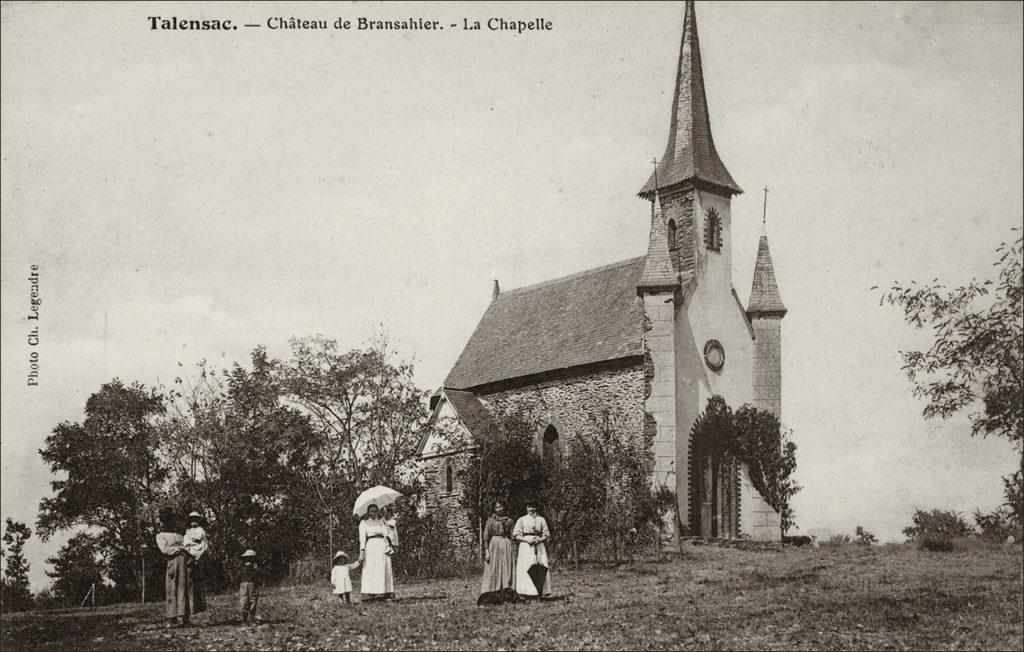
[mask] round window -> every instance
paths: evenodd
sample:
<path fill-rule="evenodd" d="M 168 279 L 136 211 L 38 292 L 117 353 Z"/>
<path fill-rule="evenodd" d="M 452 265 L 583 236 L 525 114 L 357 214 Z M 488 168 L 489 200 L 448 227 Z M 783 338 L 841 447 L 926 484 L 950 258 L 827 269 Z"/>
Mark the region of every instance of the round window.
<path fill-rule="evenodd" d="M 705 344 L 704 351 L 704 358 L 706 363 L 709 368 L 715 371 L 721 370 L 724 365 L 725 359 L 724 349 L 719 341 L 712 339 Z"/>

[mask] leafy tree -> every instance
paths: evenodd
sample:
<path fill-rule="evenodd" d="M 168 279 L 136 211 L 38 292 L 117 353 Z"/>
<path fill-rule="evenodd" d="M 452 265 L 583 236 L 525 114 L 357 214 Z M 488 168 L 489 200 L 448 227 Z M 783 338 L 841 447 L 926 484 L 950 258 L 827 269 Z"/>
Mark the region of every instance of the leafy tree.
<path fill-rule="evenodd" d="M 905 321 L 916 329 L 929 328 L 935 337 L 928 350 L 902 352 L 903 368 L 913 386 L 913 395 L 927 400 L 923 416 L 947 418 L 968 409 L 974 435 L 1007 437 L 1020 451 L 1024 443 L 1024 275 L 1022 271 L 1022 238 L 1018 237 L 1012 245 L 1004 242 L 996 250 L 998 279 L 981 282 L 974 280 L 962 287 L 948 289 L 935 279 L 930 283 L 895 284 L 881 296 L 881 302 L 902 307 Z"/>
<path fill-rule="evenodd" d="M 30 567 L 24 556 L 24 544 L 32 535 L 30 528 L 24 523 L 7 518 L 5 522 L 5 530 L 2 538 L 5 549 L 4 559 L 5 565 L 2 581 L 2 596 L 0 600 L 5 610 L 17 611 L 30 608 L 33 602 L 29 584 L 28 574 Z"/>
<path fill-rule="evenodd" d="M 611 549 L 612 559 L 618 562 L 620 551 L 628 551 L 644 537 L 652 539 L 661 520 L 652 492 L 650 479 L 654 464 L 653 454 L 644 440 L 629 436 L 629 427 L 621 413 L 606 410 L 590 416 L 588 427 L 570 440 L 563 463 L 546 466 L 548 492 L 546 503 L 557 508 L 553 510 L 563 551 L 571 544 L 576 557 L 580 545 L 586 548 L 596 542 L 602 542 Z"/>
<path fill-rule="evenodd" d="M 309 416 L 315 434 L 303 480 L 322 517 L 318 521 L 327 533 L 329 550 L 334 548 L 335 524 L 351 525 L 348 508 L 360 490 L 376 484 L 391 486 L 405 493 L 412 491 L 415 448 L 427 416 L 425 394 L 414 385 L 412 364 L 396 362 L 385 335 L 378 334 L 368 347 L 341 353 L 336 341 L 319 336 L 291 339 L 291 359 L 280 368 L 281 385 L 287 399 Z"/>
<path fill-rule="evenodd" d="M 874 534 L 868 531 L 858 524 L 855 531 L 854 542 L 861 545 L 870 546 L 877 544 L 878 541 Z"/>
<path fill-rule="evenodd" d="M 122 598 L 141 590 L 147 572 L 146 557 L 151 556 L 153 515 L 166 484 L 167 471 L 158 456 L 159 434 L 155 421 L 164 411 L 162 396 L 138 383 L 128 386 L 115 378 L 88 398 L 85 409 L 86 418 L 82 424 L 64 422 L 58 425 L 47 438 L 40 453 L 54 475 L 65 478 L 50 482 L 55 495 L 41 501 L 37 526 L 41 539 L 46 540 L 56 531 L 81 526 L 99 529 L 97 540 L 109 563 L 109 574 Z"/>
<path fill-rule="evenodd" d="M 496 412 L 487 423 L 478 424 L 471 433 L 462 435 L 449 427 L 446 433 L 454 449 L 467 450 L 466 463 L 459 472 L 462 494 L 460 501 L 472 523 L 476 523 L 478 537 L 495 501 L 502 501 L 509 515 L 523 514 L 528 501 L 541 499 L 544 489 L 544 469 L 542 460 L 535 448 L 538 420 L 525 410 L 518 408 Z"/>
<path fill-rule="evenodd" d="M 209 532 L 212 561 L 232 562 L 247 548 L 257 549 L 270 578 L 286 573 L 290 559 L 306 551 L 307 545 L 302 535 L 306 514 L 301 473 L 307 468 L 315 439 L 307 417 L 281 402 L 282 391 L 276 374 L 279 363 L 267 356 L 265 349 L 258 347 L 250 356 L 250 369 L 236 364 L 225 376 L 226 396 L 219 416 L 205 418 L 197 435 L 203 439 L 200 449 L 204 451 L 203 476 L 197 479 L 191 491 L 196 504 L 211 513 Z M 222 575 L 231 568 L 210 569 L 214 582 L 227 582 Z"/>
<path fill-rule="evenodd" d="M 77 606 L 94 585 L 98 589 L 103 586 L 104 563 L 102 557 L 103 552 L 99 540 L 86 532 L 81 532 L 72 537 L 60 550 L 56 556 L 47 559 L 47 563 L 51 564 L 53 570 L 47 571 L 47 575 L 54 580 L 52 591 L 61 602 L 68 605 Z"/>

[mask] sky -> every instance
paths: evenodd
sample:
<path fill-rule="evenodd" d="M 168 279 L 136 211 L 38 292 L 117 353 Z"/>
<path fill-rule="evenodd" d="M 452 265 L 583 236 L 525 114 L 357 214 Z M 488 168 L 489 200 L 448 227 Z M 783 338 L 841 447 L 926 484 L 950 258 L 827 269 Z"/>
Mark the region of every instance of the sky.
<path fill-rule="evenodd" d="M 416 364 L 416 381 L 427 390 L 439 386 L 490 301 L 492 278 L 511 289 L 645 253 L 650 208 L 635 196 L 664 149 L 683 14 L 683 3 L 308 4 L 14 3 L 2 6 L 2 168 L 0 516 L 33 523 L 51 478 L 37 451 L 59 421 L 81 421 L 86 398 L 112 377 L 159 386 L 201 360 L 228 368 L 259 344 L 284 357 L 289 337 L 321 333 L 347 348 L 363 345 L 382 324 L 397 351 Z M 1021 3 L 696 3 L 710 118 L 718 152 L 745 193 L 733 198 L 733 278 L 739 296 L 748 297 L 767 185 L 768 232 L 779 286 L 789 312 L 783 323 L 783 419 L 798 446 L 796 520 L 804 533 L 850 532 L 859 524 L 886 540 L 899 540 L 915 508 L 992 509 L 1003 499 L 1001 477 L 1020 462 L 1005 440 L 970 438 L 967 418 L 928 422 L 900 367 L 899 351 L 927 345 L 929 335 L 909 329 L 871 286 L 938 278 L 951 286 L 993 275 L 994 250 L 1022 217 L 1022 7 Z M 447 29 L 433 32 L 273 31 L 263 27 L 224 32 L 152 31 L 145 17 L 159 15 L 263 23 L 268 17 L 438 19 Z M 446 27 L 492 17 L 550 19 L 552 30 L 520 34 Z M 31 264 L 40 266 L 40 344 L 28 346 L 29 273 Z M 27 544 L 33 586 L 46 585 L 45 561 L 65 539 Z M 38 387 L 27 386 L 31 352 L 39 353 Z"/>

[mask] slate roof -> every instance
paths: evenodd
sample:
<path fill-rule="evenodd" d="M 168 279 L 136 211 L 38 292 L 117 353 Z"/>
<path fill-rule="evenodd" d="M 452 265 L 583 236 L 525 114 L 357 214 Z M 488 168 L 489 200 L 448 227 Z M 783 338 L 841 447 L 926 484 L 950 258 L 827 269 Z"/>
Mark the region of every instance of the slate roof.
<path fill-rule="evenodd" d="M 652 204 L 651 224 L 648 251 L 643 272 L 638 287 L 648 289 L 675 287 L 679 285 L 679 281 L 673 265 L 669 247 L 667 232 L 657 192 L 656 191 Z"/>
<path fill-rule="evenodd" d="M 642 354 L 643 313 L 636 289 L 646 261 L 642 256 L 557 279 L 501 293 L 489 306 L 444 383 L 445 388 L 464 389 L 535 374 Z"/>
<path fill-rule="evenodd" d="M 742 190 L 733 179 L 720 158 L 714 144 L 709 119 L 693 0 L 687 1 L 672 109 L 669 138 L 665 153 L 651 177 L 638 194 L 648 199 L 655 189 L 655 177 L 659 189 L 685 182 L 701 181 L 724 190 L 729 194 L 740 194 Z"/>
<path fill-rule="evenodd" d="M 465 426 L 472 432 L 476 433 L 487 427 L 491 421 L 490 414 L 477 397 L 471 392 L 449 388 L 444 390 L 446 396 Z"/>
<path fill-rule="evenodd" d="M 760 239 L 753 277 L 751 294 L 747 309 L 747 314 L 776 314 L 783 317 L 787 311 L 782 301 L 776 280 L 766 234 L 762 235 Z"/>

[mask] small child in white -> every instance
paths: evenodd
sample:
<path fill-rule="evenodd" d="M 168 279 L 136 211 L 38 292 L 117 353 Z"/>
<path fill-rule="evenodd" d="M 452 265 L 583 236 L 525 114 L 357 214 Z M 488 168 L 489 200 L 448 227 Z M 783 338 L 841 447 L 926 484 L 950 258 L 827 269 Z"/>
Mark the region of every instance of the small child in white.
<path fill-rule="evenodd" d="M 331 580 L 334 594 L 345 601 L 346 604 L 351 604 L 351 600 L 350 595 L 352 591 L 352 584 L 349 570 L 359 568 L 359 561 L 348 563 L 349 556 L 344 551 L 338 551 L 334 556 L 331 576 Z"/>
<path fill-rule="evenodd" d="M 199 560 L 208 549 L 208 543 L 206 534 L 204 529 L 201 525 L 203 518 L 198 512 L 194 511 L 189 514 L 189 526 L 185 533 L 183 543 L 183 548 L 190 556 L 192 561 Z"/>

